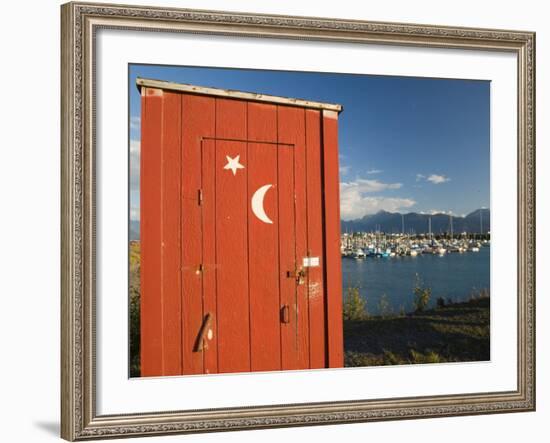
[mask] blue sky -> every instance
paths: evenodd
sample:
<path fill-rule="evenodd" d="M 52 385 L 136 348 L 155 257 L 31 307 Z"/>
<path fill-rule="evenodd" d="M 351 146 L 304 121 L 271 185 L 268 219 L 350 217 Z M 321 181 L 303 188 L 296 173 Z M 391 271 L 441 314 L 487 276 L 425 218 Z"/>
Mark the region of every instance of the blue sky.
<path fill-rule="evenodd" d="M 134 82 L 137 76 L 207 86 L 226 88 L 342 104 L 344 109 L 339 118 L 339 131 L 341 210 L 343 219 L 353 219 L 382 209 L 397 212 L 451 212 L 456 215 L 463 215 L 481 207 L 490 207 L 490 82 L 486 81 L 295 72 L 131 65 L 129 70 L 130 108 L 131 189 L 130 198 L 132 219 L 139 218 L 139 173 L 140 97 Z"/>

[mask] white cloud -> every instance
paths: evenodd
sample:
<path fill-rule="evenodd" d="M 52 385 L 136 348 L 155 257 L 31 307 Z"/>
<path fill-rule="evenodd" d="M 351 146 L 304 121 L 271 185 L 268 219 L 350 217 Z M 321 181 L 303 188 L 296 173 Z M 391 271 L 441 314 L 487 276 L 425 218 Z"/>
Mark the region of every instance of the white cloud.
<path fill-rule="evenodd" d="M 360 193 L 367 193 L 378 192 L 391 189 L 398 189 L 402 187 L 402 183 L 384 183 L 378 180 L 374 179 L 366 179 L 358 178 L 351 182 L 340 182 L 341 193 L 344 190 L 351 190 Z"/>
<path fill-rule="evenodd" d="M 379 197 L 373 196 L 375 197 L 363 197 L 355 199 L 351 198 L 341 200 L 341 218 L 344 220 L 350 220 L 360 218 L 368 214 L 372 214 L 382 210 L 390 212 L 400 212 L 415 205 L 417 201 L 407 198 Z"/>
<path fill-rule="evenodd" d="M 427 211 L 427 214 L 433 215 L 440 214 L 452 215 L 452 211 L 448 211 L 435 209 L 430 209 L 432 210 Z"/>
<path fill-rule="evenodd" d="M 366 173 L 370 175 L 374 174 L 378 174 L 384 171 L 377 169 L 371 169 L 366 172 Z"/>
<path fill-rule="evenodd" d="M 130 119 L 130 128 L 136 130 L 140 129 L 140 127 L 141 121 L 140 116 L 131 116 Z"/>
<path fill-rule="evenodd" d="M 138 207 L 131 207 L 130 210 L 130 220 L 133 221 L 139 221 L 140 219 L 140 208 Z"/>
<path fill-rule="evenodd" d="M 347 165 L 345 166 L 343 165 L 339 167 L 339 171 L 340 175 L 347 175 L 351 169 L 351 166 Z"/>
<path fill-rule="evenodd" d="M 140 140 L 136 140 L 132 139 L 131 141 L 130 139 L 130 153 L 133 154 L 137 154 L 139 157 L 140 147 Z"/>
<path fill-rule="evenodd" d="M 130 164 L 130 189 L 134 191 L 139 189 L 140 163 L 140 140 L 130 140 L 130 159 L 129 157 Z"/>
<path fill-rule="evenodd" d="M 443 175 L 435 174 L 431 174 L 427 176 L 423 174 L 416 174 L 416 182 L 423 181 L 428 181 L 434 184 L 439 184 L 447 182 L 451 180 L 450 178 Z"/>
<path fill-rule="evenodd" d="M 434 184 L 439 184 L 444 183 L 450 181 L 450 178 L 447 177 L 443 175 L 431 174 L 426 180 L 431 182 Z"/>
<path fill-rule="evenodd" d="M 384 183 L 377 180 L 371 180 L 359 178 L 353 182 L 340 182 L 340 199 L 341 219 L 348 220 L 363 217 L 364 215 L 374 213 L 383 210 L 395 212 L 412 206 L 417 203 L 413 199 L 405 198 L 376 196 L 368 195 L 387 190 L 401 189 L 402 183 Z"/>

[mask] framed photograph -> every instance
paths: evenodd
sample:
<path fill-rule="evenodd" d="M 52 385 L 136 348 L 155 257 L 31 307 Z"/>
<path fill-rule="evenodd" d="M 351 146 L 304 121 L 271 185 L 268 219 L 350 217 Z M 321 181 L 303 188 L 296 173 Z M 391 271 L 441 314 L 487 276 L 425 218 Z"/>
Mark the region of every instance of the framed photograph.
<path fill-rule="evenodd" d="M 535 34 L 527 32 L 83 3 L 62 5 L 62 438 L 73 440 L 527 411 L 535 407 Z"/>

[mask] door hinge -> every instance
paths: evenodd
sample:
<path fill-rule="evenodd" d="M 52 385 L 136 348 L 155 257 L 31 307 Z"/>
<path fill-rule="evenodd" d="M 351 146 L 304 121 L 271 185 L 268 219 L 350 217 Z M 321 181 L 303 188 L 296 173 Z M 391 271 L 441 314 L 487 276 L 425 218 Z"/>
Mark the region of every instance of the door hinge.
<path fill-rule="evenodd" d="M 202 189 L 198 189 L 198 205 L 202 205 L 203 199 L 203 193 Z"/>

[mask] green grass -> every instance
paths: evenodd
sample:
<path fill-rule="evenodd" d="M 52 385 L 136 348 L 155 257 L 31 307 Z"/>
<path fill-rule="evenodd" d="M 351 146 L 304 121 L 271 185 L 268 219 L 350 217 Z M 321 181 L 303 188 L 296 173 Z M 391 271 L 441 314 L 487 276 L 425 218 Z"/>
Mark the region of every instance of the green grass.
<path fill-rule="evenodd" d="M 360 320 L 344 320 L 345 366 L 368 366 L 427 363 L 478 361 L 486 361 L 490 359 L 490 298 L 487 294 L 471 298 L 468 302 L 448 304 L 437 308 L 399 316 L 371 317 Z"/>
<path fill-rule="evenodd" d="M 140 243 L 137 241 L 131 241 L 129 247 L 129 264 L 130 268 L 129 285 L 130 320 L 130 377 L 140 377 Z"/>

